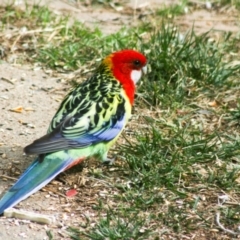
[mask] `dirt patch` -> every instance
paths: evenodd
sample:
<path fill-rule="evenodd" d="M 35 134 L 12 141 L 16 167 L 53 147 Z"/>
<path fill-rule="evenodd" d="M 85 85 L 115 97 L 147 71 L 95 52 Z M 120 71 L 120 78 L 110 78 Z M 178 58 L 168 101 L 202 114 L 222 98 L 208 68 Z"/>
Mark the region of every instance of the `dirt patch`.
<path fill-rule="evenodd" d="M 35 138 L 39 137 L 46 132 L 47 126 L 58 106 L 58 101 L 59 95 L 49 91 L 64 86 L 60 83 L 56 79 L 49 77 L 40 70 L 33 70 L 25 66 L 20 67 L 11 65 L 3 62 L 0 66 L 1 77 L 0 82 L 1 113 L 0 120 L 0 131 L 1 137 L 0 156 L 1 166 L 0 175 L 16 176 L 26 168 L 34 158 L 23 156 L 23 147 L 27 144 L 32 142 Z M 40 225 L 34 224 L 30 224 L 25 221 L 19 221 L 17 220 L 0 218 L 1 227 L 0 234 L 0 239 L 43 239 L 46 234 L 46 230 Z M 32 206 L 36 210 L 47 208 L 51 205 L 42 193 L 36 194 L 33 198 L 29 198 L 30 202 L 25 202 L 26 206 Z M 1 177 L 0 192 L 3 193 L 14 181 Z M 20 108 L 20 113 L 14 111 Z"/>
<path fill-rule="evenodd" d="M 191 13 L 186 14 L 184 17 L 180 17 L 178 18 L 178 22 L 179 26 L 183 27 L 186 29 L 191 29 L 194 24 L 194 30 L 199 33 L 204 33 L 213 29 L 220 34 L 225 31 L 236 33 L 239 31 L 239 24 L 238 20 L 237 13 L 234 9 L 229 9 L 227 13 L 222 13 L 218 11 L 202 10 L 201 9 L 195 11 Z"/>

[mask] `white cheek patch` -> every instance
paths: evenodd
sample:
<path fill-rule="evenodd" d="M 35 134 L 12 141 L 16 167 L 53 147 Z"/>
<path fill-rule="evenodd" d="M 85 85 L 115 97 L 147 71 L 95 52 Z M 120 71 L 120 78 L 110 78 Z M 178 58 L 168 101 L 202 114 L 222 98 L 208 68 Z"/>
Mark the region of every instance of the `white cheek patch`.
<path fill-rule="evenodd" d="M 131 77 L 132 81 L 136 84 L 140 79 L 142 75 L 142 71 L 140 70 L 132 70 L 131 73 Z"/>

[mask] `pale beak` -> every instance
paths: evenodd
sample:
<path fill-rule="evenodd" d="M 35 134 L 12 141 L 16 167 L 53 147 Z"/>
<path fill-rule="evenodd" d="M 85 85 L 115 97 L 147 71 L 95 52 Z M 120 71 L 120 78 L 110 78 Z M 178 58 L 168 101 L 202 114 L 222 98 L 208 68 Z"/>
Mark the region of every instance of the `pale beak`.
<path fill-rule="evenodd" d="M 146 65 L 142 68 L 142 72 L 145 74 L 147 74 L 147 65 Z"/>

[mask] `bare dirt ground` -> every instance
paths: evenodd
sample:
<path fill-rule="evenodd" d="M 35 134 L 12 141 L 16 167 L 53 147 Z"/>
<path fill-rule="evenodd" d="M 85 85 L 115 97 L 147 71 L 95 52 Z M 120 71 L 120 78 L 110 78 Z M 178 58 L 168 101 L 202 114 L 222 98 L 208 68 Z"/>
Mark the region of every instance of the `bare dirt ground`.
<path fill-rule="evenodd" d="M 0 67 L 0 108 L 1 112 L 0 119 L 0 175 L 5 175 L 6 177 L 1 176 L 0 181 L 0 193 L 4 192 L 15 181 L 7 177 L 16 175 L 22 172 L 30 163 L 34 157 L 29 157 L 23 156 L 22 151 L 23 147 L 30 143 L 35 139 L 43 135 L 46 131 L 49 123 L 66 91 L 69 87 L 64 81 L 60 81 L 59 78 L 49 76 L 41 69 L 37 69 L 32 66 L 15 65 L 11 59 L 7 62 L 1 62 Z M 82 186 L 78 198 L 79 200 L 66 198 L 64 193 L 68 188 L 62 187 L 64 181 L 68 182 L 68 186 L 72 186 L 72 178 L 77 178 L 72 170 L 67 177 L 64 173 L 59 181 L 54 181 L 45 188 L 45 191 L 40 191 L 18 205 L 17 208 L 52 215 L 56 218 L 57 224 L 46 226 L 24 220 L 0 218 L 0 239 L 49 239 L 45 230 L 50 229 L 54 234 L 54 239 L 69 239 L 65 233 L 65 229 L 69 226 L 79 226 L 77 224 L 87 222 L 82 212 L 90 218 L 94 218 L 94 214 L 91 210 L 91 206 L 96 201 L 98 197 L 103 197 L 100 192 L 95 194 L 99 184 L 92 179 L 84 179 L 84 174 L 85 168 L 78 175 L 79 186 Z M 118 11 L 115 9 L 94 9 L 90 6 L 82 5 L 81 3 L 75 4 L 71 1 L 65 1 L 57 0 L 55 1 L 43 1 L 39 4 L 45 4 L 48 2 L 49 8 L 58 14 L 62 13 L 67 14 L 71 13 L 72 17 L 83 22 L 89 26 L 96 26 L 101 24 L 103 30 L 106 34 L 114 32 L 118 30 L 124 25 L 132 25 L 135 23 L 136 11 L 131 9 L 137 8 L 147 10 L 148 14 L 155 8 L 157 8 L 166 1 L 146 1 L 132 1 L 129 4 L 123 5 L 123 9 Z M 212 12 L 206 9 L 187 14 L 178 18 L 178 22 L 182 27 L 182 29 L 190 29 L 194 21 L 197 32 L 204 32 L 213 28 L 222 31 L 230 31 L 235 32 L 239 31 L 239 27 L 236 23 L 236 18 L 232 18 L 230 13 Z M 16 1 L 17 4 L 24 6 L 24 1 Z M 0 5 L 6 4 L 6 1 L 0 0 Z M 168 1 L 169 4 L 175 1 Z M 28 1 L 30 4 L 34 1 Z M 128 127 L 131 128 L 131 122 Z"/>

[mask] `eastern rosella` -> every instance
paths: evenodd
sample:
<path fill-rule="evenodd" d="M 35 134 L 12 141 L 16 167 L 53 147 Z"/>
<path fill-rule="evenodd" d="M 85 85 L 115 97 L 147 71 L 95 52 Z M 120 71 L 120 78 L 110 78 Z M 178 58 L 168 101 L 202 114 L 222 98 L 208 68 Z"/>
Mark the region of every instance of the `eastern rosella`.
<path fill-rule="evenodd" d="M 61 104 L 57 112 L 51 122 L 46 135 L 36 140 L 31 144 L 24 148 L 25 154 L 37 154 L 38 156 L 35 160 L 25 171 L 16 182 L 0 200 L 0 215 L 6 209 L 14 206 L 21 201 L 40 189 L 48 183 L 56 176 L 63 171 L 81 162 L 85 159 L 92 156 L 97 157 L 104 161 L 108 160 L 107 155 L 109 149 L 114 143 L 125 126 L 131 115 L 131 111 L 134 100 L 135 86 L 142 76 L 142 72 L 146 72 L 146 65 L 147 61 L 145 55 L 133 50 L 123 50 L 111 54 L 104 59 L 91 77 L 84 82 L 80 84 L 67 95 Z"/>

